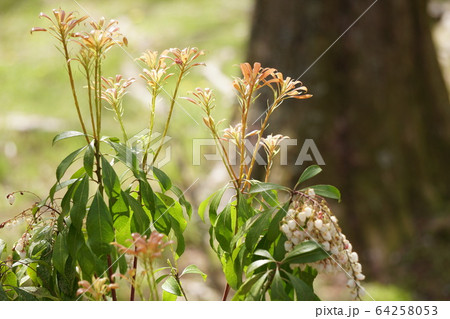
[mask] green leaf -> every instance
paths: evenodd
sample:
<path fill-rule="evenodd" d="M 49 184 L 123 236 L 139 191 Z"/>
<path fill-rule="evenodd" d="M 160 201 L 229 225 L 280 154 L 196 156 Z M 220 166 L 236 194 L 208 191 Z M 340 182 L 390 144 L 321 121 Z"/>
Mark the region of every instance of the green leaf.
<path fill-rule="evenodd" d="M 245 299 L 246 300 L 253 301 L 257 301 L 261 300 L 265 292 L 263 289 L 263 285 L 264 285 L 270 273 L 274 271 L 275 270 L 271 270 L 264 273 L 262 277 L 257 280 L 251 288 Z"/>
<path fill-rule="evenodd" d="M 170 190 L 172 186 L 172 183 L 168 175 L 161 170 L 155 167 L 150 168 L 152 169 L 154 177 L 159 181 L 161 187 L 164 192 Z"/>
<path fill-rule="evenodd" d="M 274 259 L 270 253 L 267 250 L 259 249 L 254 252 L 254 255 L 264 257 L 268 259 L 274 260 Z"/>
<path fill-rule="evenodd" d="M 81 229 L 83 222 L 83 220 L 86 214 L 86 208 L 88 200 L 89 194 L 89 179 L 86 175 L 81 181 L 74 194 L 73 199 L 74 203 L 72 208 L 70 211 L 70 215 L 72 222 L 73 226 L 78 229 Z"/>
<path fill-rule="evenodd" d="M 317 165 L 312 165 L 308 167 L 307 167 L 302 173 L 299 179 L 294 188 L 295 189 L 298 185 L 307 180 L 315 176 L 321 172 L 323 170 Z"/>
<path fill-rule="evenodd" d="M 231 242 L 233 238 L 233 234 L 231 222 L 231 204 L 228 204 L 224 209 L 219 215 L 216 222 L 215 227 L 214 225 L 215 230 L 215 234 L 216 238 L 219 243 L 220 247 L 225 251 L 231 253 Z"/>
<path fill-rule="evenodd" d="M 103 177 L 103 182 L 105 187 L 105 191 L 107 194 L 109 198 L 117 197 L 120 196 L 121 192 L 121 188 L 119 179 L 116 173 L 113 168 L 110 164 L 106 159 L 106 158 L 102 156 L 101 158 Z"/>
<path fill-rule="evenodd" d="M 267 210 L 269 211 L 264 211 L 260 213 L 260 216 L 249 229 L 246 237 L 245 244 L 248 250 L 251 251 L 253 250 L 255 246 L 259 241 L 262 235 L 263 237 L 267 231 L 269 226 L 270 220 L 273 210 Z"/>
<path fill-rule="evenodd" d="M 263 198 L 269 205 L 273 207 L 279 207 L 278 194 L 276 190 L 269 190 L 271 191 L 263 192 L 261 194 Z"/>
<path fill-rule="evenodd" d="M 99 191 L 97 191 L 87 215 L 86 226 L 88 237 L 88 244 L 94 253 L 99 256 L 110 253 L 111 248 L 110 244 L 114 239 L 113 222 L 109 211 Z"/>
<path fill-rule="evenodd" d="M 328 253 L 318 244 L 312 241 L 305 241 L 296 246 L 293 250 L 286 254 L 285 258 L 282 261 L 282 263 L 290 263 L 301 264 L 315 262 L 329 257 Z"/>
<path fill-rule="evenodd" d="M 231 288 L 236 290 L 238 285 L 238 280 L 234 265 L 233 259 L 227 254 L 227 256 L 222 256 L 221 261 L 224 273 L 227 281 Z"/>
<path fill-rule="evenodd" d="M 9 299 L 5 292 L 1 283 L 0 284 L 0 301 L 9 301 Z"/>
<path fill-rule="evenodd" d="M 253 286 L 262 276 L 268 274 L 266 273 L 261 273 L 263 272 L 256 274 L 246 280 L 239 288 L 232 299 L 233 301 L 238 300 L 243 300 L 243 299 Z"/>
<path fill-rule="evenodd" d="M 275 241 L 278 237 L 280 234 L 280 223 L 282 219 L 286 216 L 288 208 L 290 203 L 286 202 L 274 215 L 270 223 L 266 236 L 267 241 L 269 244 Z"/>
<path fill-rule="evenodd" d="M 18 295 L 20 301 L 38 301 L 38 299 L 34 296 L 26 291 L 22 289 L 17 287 L 13 287 L 13 288 L 16 292 Z"/>
<path fill-rule="evenodd" d="M 200 203 L 198 210 L 198 214 L 202 221 L 205 222 L 204 215 L 205 211 L 209 204 L 212 197 L 215 196 L 216 192 L 215 192 L 209 196 L 209 197 Z"/>
<path fill-rule="evenodd" d="M 149 234 L 150 226 L 150 220 L 139 202 L 129 194 L 124 192 L 124 196 L 125 196 L 130 207 L 133 212 L 130 227 L 132 233 L 136 232 L 142 235 Z"/>
<path fill-rule="evenodd" d="M 221 189 L 215 193 L 216 194 L 212 197 L 211 202 L 209 208 L 209 216 L 211 224 L 213 225 L 216 223 L 217 215 L 217 211 L 220 204 L 222 198 L 225 192 L 228 187 L 228 185 L 227 185 Z"/>
<path fill-rule="evenodd" d="M 269 263 L 273 263 L 276 261 L 269 259 L 262 259 L 252 262 L 248 267 L 246 273 L 249 274 L 251 273 L 260 267 Z"/>
<path fill-rule="evenodd" d="M 94 157 L 94 146 L 93 148 L 94 139 L 87 147 L 86 151 L 83 158 L 83 164 L 86 172 L 92 179 L 93 175 Z"/>
<path fill-rule="evenodd" d="M 163 301 L 175 301 L 177 300 L 177 296 L 166 291 L 163 291 Z"/>
<path fill-rule="evenodd" d="M 183 271 L 180 276 L 181 277 L 186 274 L 197 274 L 201 275 L 204 281 L 206 281 L 207 275 L 200 270 L 196 265 L 188 265 Z"/>
<path fill-rule="evenodd" d="M 181 288 L 178 283 L 174 277 L 171 276 L 167 278 L 167 279 L 163 284 L 161 288 L 165 291 L 172 294 L 177 296 L 181 296 L 183 295 L 181 289 Z"/>
<path fill-rule="evenodd" d="M 190 220 L 192 213 L 192 206 L 186 199 L 183 192 L 176 186 L 174 185 L 172 185 L 171 190 L 177 197 L 179 202 L 186 210 L 186 212 Z"/>
<path fill-rule="evenodd" d="M 65 158 L 63 160 L 58 166 L 56 170 L 56 176 L 58 183 L 67 170 L 72 164 L 77 156 L 83 151 L 86 146 L 83 147 L 79 149 L 78 149 L 70 154 Z"/>
<path fill-rule="evenodd" d="M 56 270 L 62 274 L 64 274 L 65 266 L 67 260 L 69 256 L 68 250 L 67 248 L 66 237 L 63 233 L 59 233 L 57 237 L 56 238 L 53 248 L 53 254 L 52 256 L 53 264 Z"/>
<path fill-rule="evenodd" d="M 286 187 L 281 185 L 270 183 L 264 183 L 257 181 L 252 181 L 252 186 L 250 187 L 249 194 L 255 194 L 263 192 L 267 192 L 273 190 L 278 190 L 289 191 L 289 188 Z"/>
<path fill-rule="evenodd" d="M 281 276 L 278 268 L 277 268 L 270 288 L 271 290 L 271 300 L 274 301 L 286 301 L 290 300 L 289 295 L 286 293 L 282 277 Z"/>
<path fill-rule="evenodd" d="M 52 145 L 53 145 L 57 142 L 64 139 L 80 136 L 84 136 L 86 135 L 81 132 L 75 131 L 67 131 L 60 133 L 53 138 L 53 140 Z"/>
<path fill-rule="evenodd" d="M 314 190 L 314 191 L 317 195 L 329 198 L 338 200 L 339 202 L 341 199 L 341 195 L 339 190 L 335 187 L 331 185 L 316 185 L 306 188 L 302 189 L 302 191 L 305 191 L 310 188 Z"/>
<path fill-rule="evenodd" d="M 291 274 L 287 272 L 286 273 L 290 282 L 294 288 L 296 293 L 296 298 L 297 300 L 308 301 L 318 301 L 320 300 L 314 292 L 313 289 L 300 279 Z"/>
<path fill-rule="evenodd" d="M 91 250 L 87 245 L 83 243 L 83 244 L 80 248 L 77 257 L 78 261 L 81 269 L 86 278 L 91 278 L 95 271 L 96 263 L 95 265 L 96 258 L 92 251 Z"/>

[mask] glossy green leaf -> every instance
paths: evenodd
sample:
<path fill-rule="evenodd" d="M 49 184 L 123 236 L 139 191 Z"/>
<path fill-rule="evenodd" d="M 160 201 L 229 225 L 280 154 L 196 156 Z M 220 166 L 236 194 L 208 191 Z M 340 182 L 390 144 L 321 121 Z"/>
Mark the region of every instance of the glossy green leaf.
<path fill-rule="evenodd" d="M 38 301 L 38 299 L 34 296 L 26 291 L 22 289 L 17 287 L 13 287 L 13 288 L 18 295 L 18 300 L 21 301 Z"/>
<path fill-rule="evenodd" d="M 302 264 L 314 262 L 324 259 L 329 257 L 328 253 L 317 243 L 313 241 L 305 241 L 296 246 L 293 250 L 286 254 L 285 258 L 283 259 L 282 263 L 287 263 Z"/>
<path fill-rule="evenodd" d="M 153 172 L 154 177 L 159 181 L 161 188 L 163 191 L 164 192 L 170 190 L 172 186 L 172 183 L 170 179 L 166 173 L 159 169 L 155 167 L 150 168 Z"/>
<path fill-rule="evenodd" d="M 273 210 L 267 210 L 269 211 L 264 211 L 259 214 L 261 216 L 254 223 L 250 228 L 248 231 L 245 242 L 246 246 L 249 251 L 252 251 L 261 238 L 267 231 L 269 226 L 270 220 Z"/>
<path fill-rule="evenodd" d="M 262 300 L 263 297 L 265 293 L 263 287 L 266 282 L 267 279 L 271 272 L 275 271 L 274 270 L 270 270 L 272 271 L 265 272 L 254 284 L 250 289 L 249 292 L 246 297 L 245 300 L 252 301 L 257 301 Z"/>
<path fill-rule="evenodd" d="M 177 296 L 181 296 L 183 295 L 181 289 L 181 288 L 178 283 L 174 277 L 171 276 L 167 278 L 167 279 L 163 284 L 161 287 L 163 290 L 167 292 Z"/>
<path fill-rule="evenodd" d="M 64 275 L 66 262 L 69 256 L 66 239 L 66 237 L 63 233 L 59 233 L 57 237 L 53 246 L 53 252 L 52 256 L 53 264 L 56 270 L 62 274 Z"/>
<path fill-rule="evenodd" d="M 209 215 L 210 221 L 212 225 L 215 225 L 217 217 L 217 211 L 223 196 L 225 192 L 228 187 L 228 185 L 227 185 L 221 189 L 215 193 L 215 194 L 211 199 L 210 205 L 209 208 Z"/>
<path fill-rule="evenodd" d="M 294 188 L 295 189 L 298 185 L 307 180 L 315 176 L 321 172 L 323 170 L 317 165 L 312 165 L 308 167 L 307 167 L 302 173 L 297 183 Z"/>
<path fill-rule="evenodd" d="M 96 261 L 96 257 L 95 256 L 91 250 L 87 245 L 83 243 L 80 248 L 77 257 L 80 267 L 83 273 L 86 277 L 87 278 L 91 278 L 95 271 L 96 266 L 95 261 Z"/>
<path fill-rule="evenodd" d="M 249 191 L 249 194 L 254 194 L 271 191 L 272 190 L 278 190 L 289 191 L 289 188 L 286 187 L 281 185 L 270 183 L 264 183 L 257 181 L 251 181 L 252 184 Z"/>
<path fill-rule="evenodd" d="M 276 207 L 279 206 L 278 195 L 277 191 L 275 190 L 268 190 L 270 191 L 262 192 L 261 195 L 265 201 L 266 202 L 272 207 Z"/>
<path fill-rule="evenodd" d="M 81 147 L 83 148 L 80 148 L 70 154 L 65 158 L 63 160 L 58 166 L 56 170 L 56 175 L 57 181 L 61 181 L 60 180 L 63 176 L 67 170 L 72 164 L 76 158 L 85 148 L 86 147 Z"/>
<path fill-rule="evenodd" d="M 210 201 L 213 196 L 215 196 L 216 192 L 210 195 L 210 196 L 200 203 L 198 210 L 198 214 L 202 221 L 205 222 L 204 214 L 206 210 L 206 209 L 209 205 Z"/>
<path fill-rule="evenodd" d="M 257 274 L 256 274 L 246 280 L 239 288 L 234 295 L 232 300 L 236 301 L 238 300 L 242 300 L 244 299 L 246 295 L 257 281 L 262 277 L 268 273 L 264 273 L 262 272 Z"/>
<path fill-rule="evenodd" d="M 310 188 L 314 190 L 315 194 L 325 197 L 338 200 L 339 202 L 341 199 L 341 195 L 339 190 L 335 187 L 331 185 L 315 185 L 304 189 L 302 190 L 305 191 Z"/>
<path fill-rule="evenodd" d="M 236 290 L 238 287 L 238 283 L 239 281 L 237 277 L 236 271 L 235 271 L 233 259 L 228 256 L 230 255 L 225 255 L 227 256 L 222 256 L 221 261 L 223 269 L 225 276 L 226 279 L 231 288 Z"/>
<path fill-rule="evenodd" d="M 92 141 L 90 145 L 88 145 L 85 153 L 83 159 L 83 165 L 86 172 L 92 179 L 93 175 L 94 157 L 94 147 L 93 145 L 94 141 Z"/>
<path fill-rule="evenodd" d="M 97 191 L 87 215 L 86 226 L 88 237 L 88 244 L 94 253 L 99 256 L 110 253 L 111 248 L 110 244 L 114 239 L 113 222 L 109 211 L 99 191 Z"/>
<path fill-rule="evenodd" d="M 103 182 L 105 189 L 105 191 L 109 198 L 116 197 L 120 196 L 121 192 L 121 188 L 119 179 L 116 173 L 113 168 L 104 156 L 101 157 L 101 161 L 103 176 Z"/>
<path fill-rule="evenodd" d="M 320 300 L 314 292 L 313 289 L 299 278 L 287 272 L 285 273 L 288 277 L 291 284 L 294 288 L 296 293 L 296 300 L 307 301 L 318 301 Z"/>
<path fill-rule="evenodd" d="M 270 263 L 274 263 L 276 261 L 269 259 L 261 259 L 253 262 L 249 265 L 246 272 L 248 273 L 246 274 L 250 274 L 257 269 L 265 265 Z"/>
<path fill-rule="evenodd" d="M 270 292 L 271 300 L 274 301 L 286 301 L 290 300 L 289 296 L 286 292 L 284 284 L 283 279 L 280 274 L 279 269 L 277 268 L 273 279 L 270 288 Z"/>
<path fill-rule="evenodd" d="M 177 186 L 173 185 L 172 186 L 170 189 L 175 195 L 178 199 L 178 202 L 184 207 L 189 218 L 190 220 L 192 213 L 192 206 L 186 199 L 183 192 L 177 187 Z"/>
<path fill-rule="evenodd" d="M 269 244 L 275 241 L 280 235 L 280 223 L 284 216 L 285 217 L 289 208 L 289 202 L 286 202 L 279 210 L 274 213 L 270 222 L 266 236 L 266 237 L 268 244 Z"/>
<path fill-rule="evenodd" d="M 83 222 L 83 220 L 86 214 L 86 209 L 89 196 L 89 179 L 86 175 L 80 182 L 74 194 L 74 203 L 70 212 L 70 216 L 73 224 L 77 229 L 81 229 Z"/>
<path fill-rule="evenodd" d="M 149 235 L 150 227 L 150 220 L 149 218 L 143 209 L 141 205 L 137 200 L 127 193 L 124 193 L 124 196 L 126 196 L 127 201 L 133 213 L 131 218 L 130 229 L 132 233 L 136 232 L 142 235 Z"/>
<path fill-rule="evenodd" d="M 166 291 L 163 291 L 163 301 L 175 301 L 177 300 L 177 296 Z"/>
<path fill-rule="evenodd" d="M 201 277 L 202 275 L 203 280 L 206 281 L 207 275 L 200 270 L 196 265 L 189 265 L 183 270 L 180 276 L 181 277 L 186 274 L 199 274 Z"/>
<path fill-rule="evenodd" d="M 60 133 L 55 136 L 52 143 L 53 145 L 57 142 L 64 139 L 81 136 L 85 136 L 86 135 L 81 132 L 75 131 L 67 131 Z"/>
<path fill-rule="evenodd" d="M 268 259 L 274 260 L 274 259 L 270 253 L 267 250 L 259 249 L 254 252 L 254 255 L 264 257 Z"/>

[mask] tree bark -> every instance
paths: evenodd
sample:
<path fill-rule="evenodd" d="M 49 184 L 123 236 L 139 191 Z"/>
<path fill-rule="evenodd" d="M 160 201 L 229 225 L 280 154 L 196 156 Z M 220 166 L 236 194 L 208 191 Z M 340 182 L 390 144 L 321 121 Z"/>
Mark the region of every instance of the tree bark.
<path fill-rule="evenodd" d="M 375 0 L 332 0 L 314 1 L 298 0 L 256 0 L 249 50 L 249 62 L 259 61 L 265 66 L 274 67 L 294 78 L 303 74 L 300 79 L 315 97 L 305 101 L 293 101 L 282 106 L 273 117 L 270 131 L 298 138 L 300 146 L 291 155 L 289 163 L 293 164 L 304 139 L 312 137 L 325 161 L 324 172 L 317 181 L 336 185 L 342 191 L 343 201 L 334 207 L 345 231 L 362 255 L 362 261 L 369 278 L 414 287 L 417 298 L 432 299 L 449 299 L 450 285 L 443 286 L 443 282 L 450 283 L 450 274 L 443 265 L 450 263 L 447 245 L 449 238 L 449 214 L 450 174 L 446 166 L 450 161 L 450 105 L 446 88 L 436 56 L 425 0 L 380 0 L 333 45 L 329 47 Z M 300 173 L 310 162 L 300 166 L 283 167 L 277 175 L 294 185 Z M 310 65 L 329 48 L 316 64 Z M 259 112 L 265 107 L 261 104 Z"/>

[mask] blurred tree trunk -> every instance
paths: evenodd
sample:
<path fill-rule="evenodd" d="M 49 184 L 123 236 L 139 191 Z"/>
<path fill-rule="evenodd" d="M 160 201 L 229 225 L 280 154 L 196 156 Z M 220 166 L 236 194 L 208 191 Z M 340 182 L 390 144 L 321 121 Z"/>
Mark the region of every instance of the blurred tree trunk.
<path fill-rule="evenodd" d="M 249 51 L 249 62 L 259 61 L 265 66 L 274 67 L 294 78 L 304 73 L 301 79 L 315 97 L 305 101 L 294 101 L 281 107 L 274 116 L 269 130 L 300 139 L 296 151 L 292 153 L 289 163 L 294 163 L 304 139 L 313 138 L 325 162 L 324 171 L 319 181 L 336 185 L 343 193 L 343 202 L 335 207 L 344 229 L 362 256 L 363 265 L 370 279 L 393 282 L 414 288 L 419 298 L 449 299 L 450 293 L 448 263 L 449 217 L 450 173 L 447 167 L 450 162 L 450 104 L 432 40 L 426 0 L 380 0 L 305 73 L 308 68 L 375 0 L 329 0 L 317 1 L 295 0 L 256 0 Z M 283 170 L 274 176 L 283 176 L 293 186 L 300 173 L 309 163 Z"/>

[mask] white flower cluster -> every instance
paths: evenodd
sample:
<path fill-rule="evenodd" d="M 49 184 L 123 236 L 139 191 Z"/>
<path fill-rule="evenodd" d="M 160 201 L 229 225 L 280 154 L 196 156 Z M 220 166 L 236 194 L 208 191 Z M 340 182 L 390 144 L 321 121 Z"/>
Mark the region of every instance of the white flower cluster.
<path fill-rule="evenodd" d="M 350 277 L 346 285 L 351 289 L 351 294 L 353 298 L 360 298 L 363 292 L 359 283 L 366 278 L 362 273 L 362 267 L 358 260 L 358 254 L 352 251 L 352 246 L 340 229 L 337 218 L 331 212 L 325 201 L 316 195 L 312 189 L 308 189 L 307 193 L 298 193 L 294 199 L 286 215 L 283 219 L 281 225 L 281 230 L 286 236 L 288 240 L 285 243 L 285 249 L 288 253 L 297 245 L 302 242 L 310 240 L 317 242 L 327 251 L 330 257 L 326 259 L 316 262 L 307 264 L 319 272 L 332 274 L 342 270 Z M 306 264 L 299 265 L 303 270 Z"/>
<path fill-rule="evenodd" d="M 31 237 L 30 233 L 26 233 L 22 235 L 22 236 L 18 241 L 14 247 L 14 249 L 20 257 L 22 259 L 24 259 L 25 258 L 27 253 L 26 250 L 28 243 L 31 238 Z"/>

